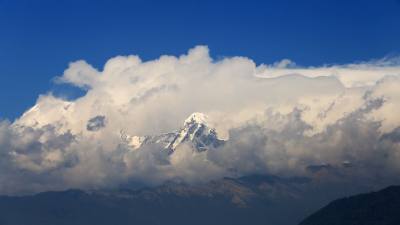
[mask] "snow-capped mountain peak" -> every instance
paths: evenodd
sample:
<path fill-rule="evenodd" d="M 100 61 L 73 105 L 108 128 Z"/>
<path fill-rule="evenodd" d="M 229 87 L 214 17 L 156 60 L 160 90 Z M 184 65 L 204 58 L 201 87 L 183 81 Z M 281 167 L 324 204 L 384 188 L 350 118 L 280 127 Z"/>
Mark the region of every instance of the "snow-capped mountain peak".
<path fill-rule="evenodd" d="M 188 144 L 192 146 L 194 150 L 199 151 L 203 151 L 216 148 L 222 145 L 224 141 L 219 139 L 215 129 L 209 127 L 207 120 L 207 116 L 201 113 L 196 112 L 190 115 L 184 122 L 183 126 L 178 131 L 154 136 L 127 136 L 123 138 L 128 145 L 133 149 L 137 149 L 141 147 L 146 144 L 156 144 L 161 145 L 162 148 L 168 150 L 172 152 L 180 145 L 184 143 Z"/>
<path fill-rule="evenodd" d="M 207 139 L 211 138 L 213 140 L 218 140 L 215 130 L 208 127 L 207 124 L 207 116 L 201 113 L 196 112 L 192 114 L 185 120 L 184 125 L 180 130 L 177 135 L 175 139 L 166 147 L 173 150 L 177 149 L 177 146 L 184 142 L 191 142 L 197 150 L 201 151 L 206 150 L 209 144 Z"/>

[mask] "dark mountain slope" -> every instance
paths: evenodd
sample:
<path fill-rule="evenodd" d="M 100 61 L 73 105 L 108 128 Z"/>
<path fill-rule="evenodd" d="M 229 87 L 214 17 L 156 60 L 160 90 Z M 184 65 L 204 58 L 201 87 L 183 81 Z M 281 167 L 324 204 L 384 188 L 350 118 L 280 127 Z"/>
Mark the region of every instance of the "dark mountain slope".
<path fill-rule="evenodd" d="M 309 217 L 299 224 L 302 225 L 400 225 L 400 186 L 392 186 L 380 191 L 366 194 L 362 194 L 351 197 L 340 199 L 332 202 Z"/>

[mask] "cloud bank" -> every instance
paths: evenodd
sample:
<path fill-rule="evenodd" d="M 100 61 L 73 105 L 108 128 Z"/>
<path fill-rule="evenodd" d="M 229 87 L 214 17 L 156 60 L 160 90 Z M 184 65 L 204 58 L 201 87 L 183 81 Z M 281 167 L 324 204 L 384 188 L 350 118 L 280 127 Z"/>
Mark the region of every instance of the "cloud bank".
<path fill-rule="evenodd" d="M 143 61 L 137 56 L 118 56 L 107 61 L 100 71 L 84 61 L 73 62 L 55 81 L 72 85 L 87 91 L 83 96 L 74 100 L 68 100 L 48 94 L 41 95 L 34 106 L 13 122 L 4 121 L 0 123 L 0 193 L 9 194 L 71 188 L 110 188 L 133 183 L 157 184 L 170 179 L 182 179 L 188 182 L 201 182 L 226 176 L 238 176 L 259 173 L 281 176 L 308 176 L 320 179 L 332 179 L 338 177 L 349 179 L 360 178 L 371 181 L 397 178 L 400 171 L 400 102 L 400 64 L 398 59 L 385 59 L 345 65 L 330 65 L 318 67 L 301 67 L 286 59 L 271 65 L 256 65 L 251 59 L 243 57 L 233 57 L 217 60 L 211 59 L 207 46 L 197 46 L 181 57 L 165 56 L 149 61 Z M 156 135 L 179 129 L 187 117 L 194 112 L 202 112 L 226 143 L 212 151 L 196 152 L 188 145 L 181 145 L 172 153 L 160 150 L 158 146 L 148 145 L 138 149 L 125 145 L 121 133 L 133 136 Z"/>

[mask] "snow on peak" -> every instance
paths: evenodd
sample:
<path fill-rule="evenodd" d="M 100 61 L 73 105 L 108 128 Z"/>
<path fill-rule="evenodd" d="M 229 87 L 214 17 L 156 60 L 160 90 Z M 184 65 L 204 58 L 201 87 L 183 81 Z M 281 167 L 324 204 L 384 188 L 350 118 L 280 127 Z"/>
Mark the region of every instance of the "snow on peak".
<path fill-rule="evenodd" d="M 207 116 L 205 114 L 197 112 L 196 112 L 194 113 L 193 113 L 185 120 L 184 125 L 185 126 L 192 123 L 205 124 L 207 123 Z"/>
<path fill-rule="evenodd" d="M 120 133 L 120 137 L 123 142 L 133 149 L 137 149 L 141 147 L 146 138 L 145 136 L 131 136 L 127 134 L 126 133 L 124 130 L 121 130 Z"/>
<path fill-rule="evenodd" d="M 190 142 L 198 151 L 202 151 L 206 150 L 210 148 L 214 148 L 221 145 L 222 141 L 218 139 L 215 129 L 209 127 L 207 123 L 207 116 L 201 113 L 197 112 L 192 114 L 185 120 L 183 128 L 177 133 L 176 137 L 167 147 L 168 149 L 175 150 L 177 146 L 184 142 Z"/>

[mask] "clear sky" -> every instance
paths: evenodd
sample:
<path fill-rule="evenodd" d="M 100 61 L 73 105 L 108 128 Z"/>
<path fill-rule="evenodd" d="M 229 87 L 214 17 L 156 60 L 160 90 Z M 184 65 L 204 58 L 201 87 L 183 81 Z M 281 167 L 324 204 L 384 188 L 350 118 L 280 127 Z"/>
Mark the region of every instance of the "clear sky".
<path fill-rule="evenodd" d="M 179 55 L 198 44 L 208 45 L 214 58 L 237 55 L 250 57 L 258 63 L 272 63 L 287 57 L 302 66 L 329 64 L 340 64 L 398 55 L 400 51 L 400 0 L 346 0 L 324 1 L 319 0 L 295 1 L 282 0 L 274 1 L 167 1 L 77 0 L 38 1 L 8 0 L 0 0 L 0 118 L 14 119 L 33 104 L 39 94 L 51 91 L 75 94 L 74 90 L 53 84 L 52 78 L 63 73 L 69 62 L 82 59 L 101 69 L 105 61 L 113 56 L 119 55 L 138 54 L 145 60 L 157 57 L 161 54 Z"/>

